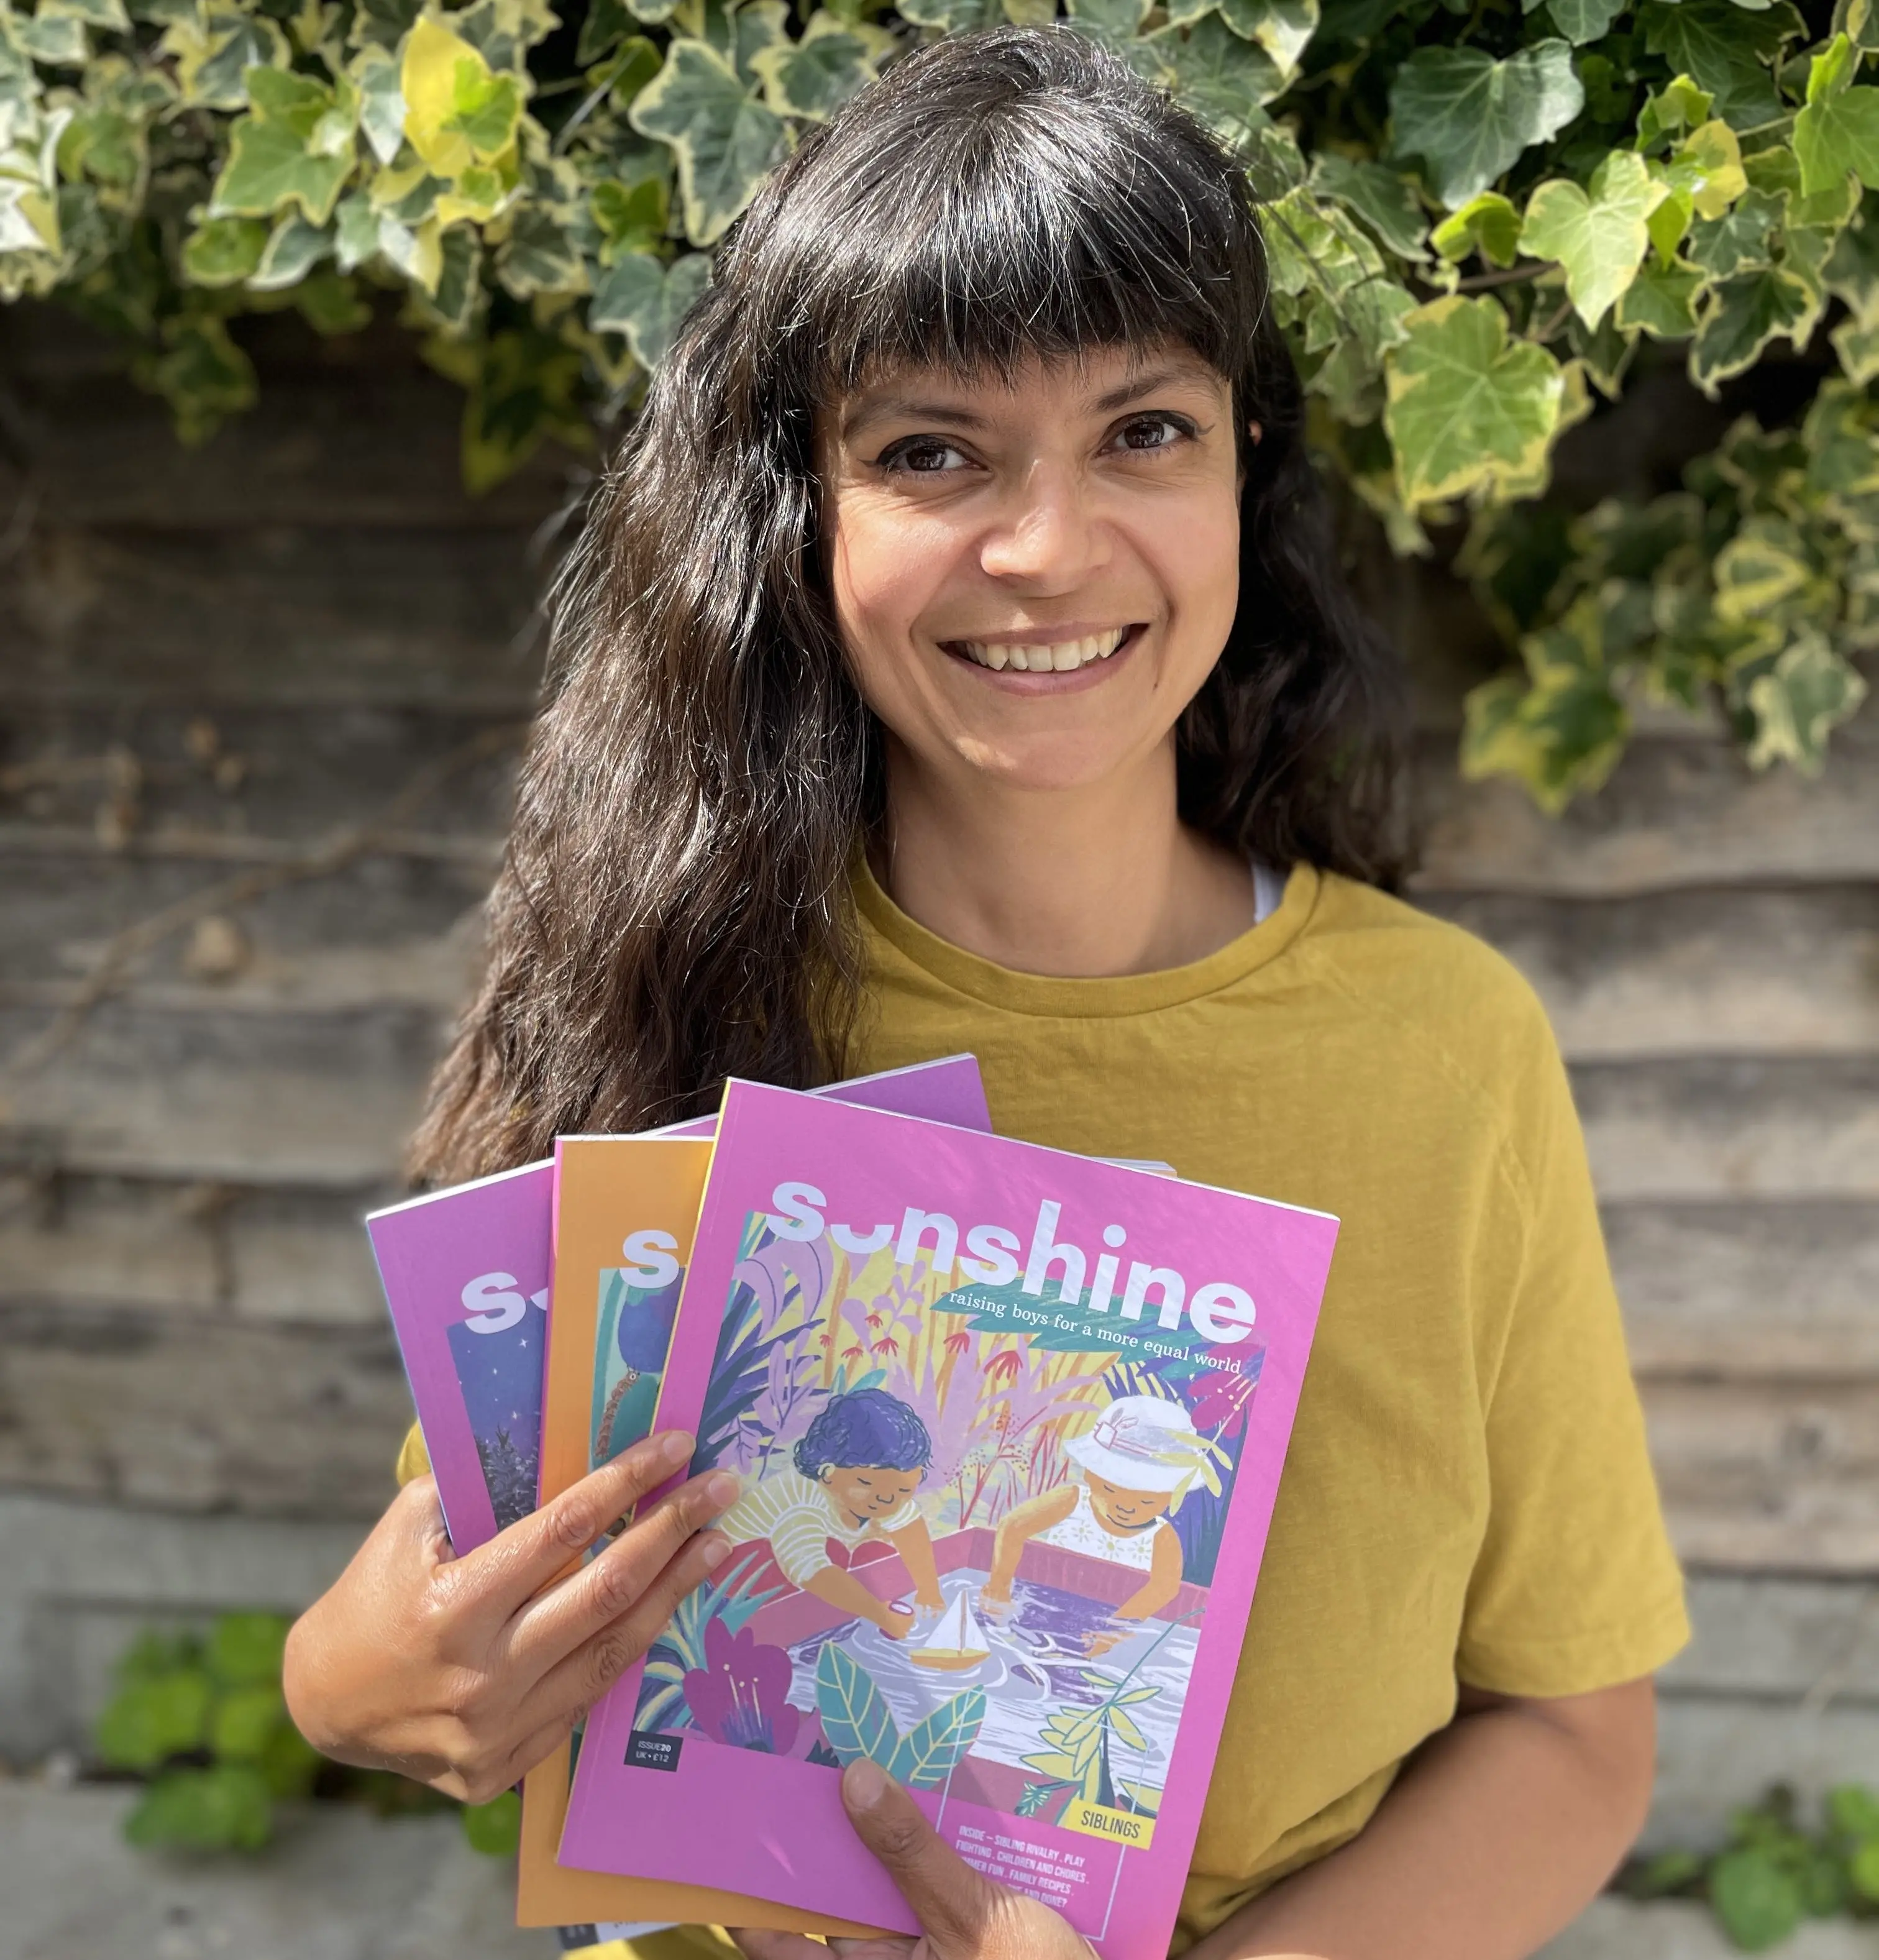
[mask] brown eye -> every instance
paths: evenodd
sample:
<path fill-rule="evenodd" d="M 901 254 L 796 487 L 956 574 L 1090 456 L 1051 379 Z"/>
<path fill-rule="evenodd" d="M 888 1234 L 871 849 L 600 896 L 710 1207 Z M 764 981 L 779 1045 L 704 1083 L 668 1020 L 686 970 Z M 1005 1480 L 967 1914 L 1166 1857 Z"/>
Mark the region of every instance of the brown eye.
<path fill-rule="evenodd" d="M 879 466 L 892 473 L 943 474 L 965 460 L 957 447 L 936 437 L 911 438 L 891 446 L 879 460 Z"/>
<path fill-rule="evenodd" d="M 1192 428 L 1181 419 L 1170 415 L 1156 415 L 1138 417 L 1124 425 L 1114 441 L 1120 448 L 1139 453 L 1169 448 L 1193 432 Z"/>

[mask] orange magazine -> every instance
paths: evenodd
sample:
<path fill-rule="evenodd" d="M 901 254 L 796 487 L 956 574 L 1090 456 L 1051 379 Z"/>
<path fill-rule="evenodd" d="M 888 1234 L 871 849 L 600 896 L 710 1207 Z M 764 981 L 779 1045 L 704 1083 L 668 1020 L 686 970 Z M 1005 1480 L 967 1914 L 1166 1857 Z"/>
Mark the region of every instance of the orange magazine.
<path fill-rule="evenodd" d="M 544 1503 L 649 1431 L 685 1265 L 688 1262 L 713 1144 L 708 1138 L 642 1136 L 564 1138 L 557 1144 L 554 1270 L 543 1412 L 539 1500 Z M 572 1744 L 566 1742 L 525 1778 L 517 1902 L 518 1925 L 668 1922 L 765 1927 L 818 1934 L 868 1934 L 876 1929 L 715 1888 L 578 1870 L 556 1863 L 572 1777 Z"/>

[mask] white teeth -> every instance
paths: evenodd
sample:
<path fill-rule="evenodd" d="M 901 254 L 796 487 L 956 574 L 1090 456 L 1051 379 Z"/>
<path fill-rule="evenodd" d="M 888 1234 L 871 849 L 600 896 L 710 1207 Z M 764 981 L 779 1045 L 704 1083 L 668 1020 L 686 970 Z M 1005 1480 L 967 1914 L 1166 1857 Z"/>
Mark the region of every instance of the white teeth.
<path fill-rule="evenodd" d="M 1020 672 L 1072 672 L 1095 660 L 1110 658 L 1127 637 L 1130 629 L 1125 627 L 1072 641 L 1048 645 L 965 641 L 952 643 L 974 662 L 996 671 L 1009 667 Z"/>

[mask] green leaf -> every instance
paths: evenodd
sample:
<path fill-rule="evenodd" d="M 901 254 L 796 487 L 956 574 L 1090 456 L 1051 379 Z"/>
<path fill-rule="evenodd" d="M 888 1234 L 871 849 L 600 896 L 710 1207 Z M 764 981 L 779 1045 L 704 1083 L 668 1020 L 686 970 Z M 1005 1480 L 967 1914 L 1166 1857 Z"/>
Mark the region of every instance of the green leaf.
<path fill-rule="evenodd" d="M 713 243 L 749 203 L 765 173 L 780 157 L 787 140 L 784 124 L 739 78 L 729 61 L 700 40 L 681 38 L 672 42 L 663 68 L 634 102 L 629 118 L 633 127 L 670 145 L 677 161 L 682 208 L 688 235 L 698 246 Z"/>
<path fill-rule="evenodd" d="M 1690 376 L 1705 392 L 1712 394 L 1721 382 L 1751 366 L 1772 339 L 1792 335 L 1816 310 L 1804 282 L 1784 271 L 1769 268 L 1726 280 L 1712 287 L 1690 355 Z"/>
<path fill-rule="evenodd" d="M 1832 1830 L 1844 1838 L 1858 1843 L 1879 1840 L 1879 1792 L 1861 1784 L 1850 1783 L 1834 1787 L 1827 1793 L 1823 1806 L 1827 1818 Z"/>
<path fill-rule="evenodd" d="M 685 315 L 708 284 L 711 264 L 707 255 L 694 253 L 679 258 L 669 270 L 648 254 L 634 253 L 624 256 L 600 276 L 588 310 L 588 323 L 593 329 L 624 333 L 636 358 L 650 370 L 663 362 Z"/>
<path fill-rule="evenodd" d="M 44 13 L 27 18 L 14 17 L 10 23 L 11 30 L 22 52 L 46 67 L 82 68 L 91 56 L 84 20 L 76 16 Z"/>
<path fill-rule="evenodd" d="M 1513 676 L 1502 676 L 1474 689 L 1466 698 L 1461 772 L 1469 781 L 1507 775 L 1521 782 L 1541 810 L 1557 816 L 1575 796 L 1594 791 L 1604 783 L 1622 752 L 1630 729 L 1628 714 L 1602 671 L 1572 663 L 1541 664 L 1538 676 L 1530 681 Z"/>
<path fill-rule="evenodd" d="M 1367 160 L 1353 160 L 1332 152 L 1321 152 L 1314 160 L 1309 182 L 1317 196 L 1339 202 L 1363 221 L 1387 250 L 1406 259 L 1421 261 L 1429 226 L 1415 185 L 1388 166 Z"/>
<path fill-rule="evenodd" d="M 812 14 L 807 30 L 798 42 L 782 41 L 755 55 L 751 65 L 764 84 L 766 102 L 777 113 L 825 122 L 841 103 L 876 76 L 876 63 L 893 45 L 877 31 L 850 27 L 827 11 Z"/>
<path fill-rule="evenodd" d="M 255 1685 L 231 1689 L 217 1701 L 209 1724 L 209 1745 L 218 1758 L 256 1762 L 263 1757 L 276 1732 L 288 1720 L 284 1698 L 278 1685 Z"/>
<path fill-rule="evenodd" d="M 588 281 L 581 253 L 567 230 L 546 207 L 523 205 L 517 210 L 510 224 L 509 234 L 498 250 L 495 263 L 498 277 L 505 288 L 518 299 L 526 299 L 539 292 L 585 292 Z"/>
<path fill-rule="evenodd" d="M 1660 148 L 1668 138 L 1710 120 L 1712 97 L 1686 75 L 1677 75 L 1658 93 L 1648 96 L 1637 121 L 1637 148 L 1648 154 Z"/>
<path fill-rule="evenodd" d="M 465 1806 L 461 1813 L 463 1834 L 472 1850 L 484 1855 L 507 1858 L 516 1857 L 520 1847 L 521 1824 L 521 1800 L 516 1790 L 506 1790 L 483 1804 Z"/>
<path fill-rule="evenodd" d="M 1691 233 L 1687 256 L 1714 279 L 1727 279 L 1742 272 L 1769 267 L 1773 262 L 1769 243 L 1770 234 L 1784 215 L 1785 199 L 1751 189 L 1731 211 L 1716 220 L 1697 224 Z"/>
<path fill-rule="evenodd" d="M 270 234 L 265 220 L 235 218 L 202 219 L 184 245 L 181 258 L 185 273 L 192 285 L 210 288 L 239 285 L 257 269 Z"/>
<path fill-rule="evenodd" d="M 100 1759 L 113 1768 L 146 1770 L 159 1767 L 166 1759 L 200 1748 L 205 1740 L 214 1694 L 208 1675 L 192 1669 L 130 1681 L 101 1711 L 93 1738 Z"/>
<path fill-rule="evenodd" d="M 1302 56 L 1317 30 L 1320 18 L 1319 0 L 1215 0 L 1219 14 L 1233 32 L 1259 46 L 1270 59 L 1283 78 L 1289 81 L 1296 72 Z"/>
<path fill-rule="evenodd" d="M 1491 264 L 1503 269 L 1512 268 L 1518 255 L 1521 216 L 1510 200 L 1498 192 L 1485 192 L 1469 200 L 1435 228 L 1430 238 L 1439 253 L 1451 262 L 1458 263 L 1476 251 Z"/>
<path fill-rule="evenodd" d="M 405 43 L 400 68 L 400 91 L 405 105 L 404 134 L 431 173 L 452 181 L 478 163 L 486 163 L 502 154 L 514 138 L 522 109 L 522 84 L 514 75 L 497 76 L 478 49 L 428 16 L 418 21 Z"/>
<path fill-rule="evenodd" d="M 1850 42 L 1844 34 L 1836 37 L 1824 52 L 1814 57 L 1810 70 L 1806 103 L 1795 119 L 1792 147 L 1799 165 L 1802 194 L 1810 196 L 1842 183 L 1849 172 L 1868 187 L 1879 188 L 1879 88 L 1850 86 L 1855 59 Z"/>
<path fill-rule="evenodd" d="M 618 43 L 634 31 L 634 17 L 622 0 L 590 0 L 581 25 L 575 56 L 576 64 L 585 70 L 609 54 Z"/>
<path fill-rule="evenodd" d="M 612 264 L 628 252 L 653 252 L 665 234 L 669 219 L 668 189 L 664 180 L 650 177 L 629 185 L 616 179 L 603 179 L 593 186 L 590 194 L 590 209 L 603 238 L 599 256 L 603 266 Z"/>
<path fill-rule="evenodd" d="M 257 1770 L 243 1764 L 168 1772 L 153 1783 L 124 1823 L 124 1835 L 132 1844 L 203 1850 L 259 1849 L 272 1835 L 272 1807 L 265 1780 Z"/>
<path fill-rule="evenodd" d="M 1679 258 L 1666 266 L 1654 259 L 1646 262 L 1618 302 L 1615 317 L 1619 327 L 1626 332 L 1641 329 L 1658 339 L 1682 339 L 1696 331 L 1695 303 L 1707 283 L 1705 273 Z"/>
<path fill-rule="evenodd" d="M 354 166 L 354 142 L 334 91 L 310 78 L 267 67 L 250 68 L 246 78 L 253 110 L 232 126 L 227 160 L 214 186 L 209 208 L 212 215 L 270 216 L 291 203 L 314 226 L 324 226 Z"/>
<path fill-rule="evenodd" d="M 249 106 L 248 81 L 255 68 L 288 68 L 291 50 L 281 30 L 266 18 L 215 8 L 208 13 L 206 31 L 196 18 L 180 20 L 170 25 L 159 44 L 160 52 L 174 57 L 176 81 L 183 100 L 189 105 L 232 111 Z"/>
<path fill-rule="evenodd" d="M 1575 46 L 1582 46 L 1601 39 L 1628 3 L 1628 0 L 1546 0 L 1548 14 L 1561 33 Z"/>
<path fill-rule="evenodd" d="M 1153 0 L 1067 0 L 1069 18 L 1076 27 L 1100 41 L 1125 47 L 1134 40 L 1152 8 Z"/>
<path fill-rule="evenodd" d="M 1782 1943 L 1797 1930 L 1804 1916 L 1802 1900 L 1793 1879 L 1767 1852 L 1753 1848 L 1731 1851 L 1717 1860 L 1709 1874 L 1709 1894 L 1712 1906 L 1732 1942 L 1744 1952 L 1762 1952 Z"/>
<path fill-rule="evenodd" d="M 1631 151 L 1610 153 L 1594 173 L 1588 192 L 1575 183 L 1554 180 L 1540 186 L 1529 202 L 1520 240 L 1522 249 L 1537 257 L 1557 260 L 1565 270 L 1567 291 L 1576 312 L 1588 328 L 1594 329 L 1631 283 L 1649 243 L 1645 220 L 1666 193 L 1663 186 L 1654 181 L 1643 159 Z"/>
<path fill-rule="evenodd" d="M 901 1739 L 885 1698 L 873 1679 L 838 1643 L 825 1642 L 819 1653 L 816 1675 L 817 1707 L 826 1740 L 844 1764 L 865 1757 L 888 1768 Z"/>
<path fill-rule="evenodd" d="M 1209 14 L 1186 29 L 1171 25 L 1144 37 L 1137 45 L 1184 107 L 1231 148 L 1242 151 L 1252 144 L 1269 122 L 1261 106 L 1282 91 L 1285 80 L 1277 65 L 1261 48 L 1235 32 L 1216 14 Z"/>
<path fill-rule="evenodd" d="M 1421 157 L 1430 168 L 1438 199 L 1453 210 L 1491 186 L 1530 147 L 1556 134 L 1579 113 L 1585 97 L 1566 41 L 1549 39 L 1498 62 L 1477 47 L 1426 47 L 1417 49 L 1397 72 L 1390 95 L 1396 152 Z"/>
<path fill-rule="evenodd" d="M 262 1613 L 234 1613 L 219 1615 L 211 1628 L 205 1652 L 208 1665 L 218 1681 L 227 1686 L 277 1685 L 281 1679 L 285 1643 L 291 1623 L 281 1615 Z"/>
<path fill-rule="evenodd" d="M 1564 378 L 1552 355 L 1529 343 L 1509 343 L 1506 315 L 1493 300 L 1451 297 L 1419 309 L 1405 320 L 1406 340 L 1388 355 L 1385 425 L 1395 452 L 1401 500 L 1410 507 L 1491 488 L 1498 481 L 1531 475 L 1559 423 Z"/>
<path fill-rule="evenodd" d="M 987 1710 L 987 1699 L 984 1689 L 971 1688 L 955 1694 L 920 1721 L 895 1745 L 886 1768 L 889 1774 L 908 1788 L 930 1790 L 940 1789 L 977 1739 Z"/>
<path fill-rule="evenodd" d="M 583 357 L 574 349 L 537 330 L 519 329 L 498 332 L 478 346 L 462 346 L 453 351 L 468 355 L 475 363 L 463 428 L 462 454 L 465 485 L 474 494 L 482 494 L 521 466 L 547 440 L 554 439 L 578 450 L 591 445 L 591 431 L 580 409 Z M 441 295 L 445 258 L 439 246 L 435 290 Z M 438 352 L 434 345 L 425 351 L 435 364 Z"/>
<path fill-rule="evenodd" d="M 1768 65 L 1779 56 L 1788 42 L 1805 30 L 1799 14 L 1783 0 L 1763 11 L 1747 11 L 1731 0 L 1646 0 L 1638 14 L 1648 49 L 1712 95 L 1714 113 L 1738 131 L 1756 129 L 1776 121 L 1782 113 Z"/>
<path fill-rule="evenodd" d="M 401 67 L 382 49 L 373 46 L 361 51 L 348 65 L 348 72 L 360 93 L 360 128 L 380 164 L 391 164 L 402 147 L 406 108 L 400 85 Z"/>
<path fill-rule="evenodd" d="M 256 269 L 247 282 L 251 290 L 262 291 L 282 290 L 297 285 L 316 264 L 333 255 L 335 243 L 333 227 L 311 225 L 297 212 L 291 212 L 275 226 Z"/>
<path fill-rule="evenodd" d="M 1808 625 L 1782 652 L 1772 669 L 1750 682 L 1746 700 L 1757 728 L 1747 756 L 1752 767 L 1765 769 L 1776 761 L 1785 761 L 1807 775 L 1818 775 L 1823 765 L 1830 732 L 1852 717 L 1866 695 L 1867 684 L 1816 628 Z M 1757 1873 L 1753 1883 L 1738 1876 L 1733 1882 L 1742 1892 L 1736 1903 L 1747 1920 L 1752 1911 L 1742 1901 L 1752 1897 L 1759 1909 L 1770 1897 L 1764 1874 Z M 1736 1930 L 1715 1891 L 1725 1859 L 1712 1875 L 1712 1900 L 1734 1937 Z M 1752 1857 L 1753 1852 L 1730 1855 Z M 1750 1950 L 1760 1949 L 1738 1939 Z"/>
<path fill-rule="evenodd" d="M 1865 1901 L 1879 1901 L 1879 1838 L 1874 1838 L 1860 1844 L 1848 1860 L 1847 1875 L 1852 1888 Z"/>

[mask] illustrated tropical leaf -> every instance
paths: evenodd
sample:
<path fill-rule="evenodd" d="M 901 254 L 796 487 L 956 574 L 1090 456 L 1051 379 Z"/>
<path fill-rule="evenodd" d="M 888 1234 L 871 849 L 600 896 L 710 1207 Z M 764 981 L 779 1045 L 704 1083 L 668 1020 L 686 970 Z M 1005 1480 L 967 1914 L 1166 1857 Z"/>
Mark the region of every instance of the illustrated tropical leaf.
<path fill-rule="evenodd" d="M 1327 151 L 1314 158 L 1309 183 L 1315 196 L 1340 202 L 1366 224 L 1385 248 L 1404 259 L 1421 260 L 1428 230 L 1427 219 L 1414 184 L 1389 167 L 1369 160 L 1353 160 Z"/>
<path fill-rule="evenodd" d="M 692 243 L 711 244 L 749 203 L 764 174 L 780 158 L 787 142 L 787 129 L 779 117 L 739 78 L 730 62 L 700 40 L 680 38 L 672 42 L 663 68 L 640 94 L 629 114 L 633 127 L 670 145 L 676 158 L 685 227 Z"/>
<path fill-rule="evenodd" d="M 1405 320 L 1406 339 L 1388 357 L 1385 425 L 1394 449 L 1402 501 L 1410 506 L 1490 488 L 1497 482 L 1531 473 L 1559 422 L 1565 379 L 1553 355 L 1531 343 L 1509 343 L 1506 314 L 1494 301 L 1455 296 L 1420 307 Z"/>
<path fill-rule="evenodd" d="M 1570 46 L 1563 40 L 1548 39 L 1499 62 L 1475 46 L 1418 49 L 1398 71 L 1390 93 L 1395 150 L 1400 154 L 1420 156 L 1429 167 L 1435 195 L 1442 205 L 1454 210 L 1489 187 L 1531 146 L 1553 135 L 1579 113 L 1585 93 L 1573 68 Z"/>
<path fill-rule="evenodd" d="M 648 369 L 656 368 L 665 359 L 682 318 L 708 284 L 711 266 L 707 255 L 694 253 L 679 258 L 669 269 L 649 254 L 631 252 L 600 275 L 588 311 L 588 324 L 595 329 L 625 334 L 636 358 Z"/>
<path fill-rule="evenodd" d="M 1690 355 L 1690 376 L 1705 392 L 1713 394 L 1720 383 L 1750 366 L 1772 339 L 1783 336 L 1792 338 L 1817 314 L 1817 308 L 1804 282 L 1785 270 L 1767 267 L 1721 282 L 1710 288 Z"/>
<path fill-rule="evenodd" d="M 877 62 L 892 49 L 892 42 L 878 30 L 850 24 L 831 11 L 817 11 L 799 41 L 783 40 L 754 55 L 750 65 L 763 82 L 767 103 L 778 113 L 818 122 L 826 120 L 840 105 L 876 76 Z"/>
<path fill-rule="evenodd" d="M 1540 185 L 1529 200 L 1521 237 L 1521 248 L 1537 258 L 1556 259 L 1565 270 L 1567 291 L 1576 312 L 1588 328 L 1595 329 L 1633 279 L 1649 243 L 1645 221 L 1668 192 L 1652 177 L 1645 161 L 1631 151 L 1612 152 L 1597 169 L 1587 190 L 1571 182 L 1553 180 Z"/>
<path fill-rule="evenodd" d="M 1658 339 L 1680 339 L 1693 335 L 1696 329 L 1695 303 L 1707 283 L 1706 274 L 1680 259 L 1665 266 L 1654 259 L 1646 262 L 1617 303 L 1615 318 L 1620 329 L 1626 332 L 1640 329 Z"/>
<path fill-rule="evenodd" d="M 1714 113 L 1739 132 L 1759 128 L 1776 120 L 1782 113 L 1769 65 L 1779 56 L 1788 41 L 1806 31 L 1800 15 L 1784 0 L 1760 11 L 1746 10 L 1729 0 L 1646 0 L 1638 13 L 1648 48 L 1711 95 Z"/>
<path fill-rule="evenodd" d="M 1022 1334 L 1032 1349 L 1042 1351 L 1096 1352 L 1113 1351 L 1118 1345 L 1117 1334 L 1093 1322 L 1091 1317 L 1055 1308 L 1054 1303 L 1024 1292 L 1018 1282 L 1000 1288 L 976 1283 L 952 1290 L 934 1301 L 930 1311 L 936 1314 L 959 1315 L 967 1328 L 981 1333 L 1003 1332 Z"/>
<path fill-rule="evenodd" d="M 1879 188 L 1879 88 L 1852 86 L 1856 58 L 1847 36 L 1840 33 L 1811 62 L 1805 104 L 1796 116 L 1792 140 L 1803 194 L 1810 196 L 1842 183 L 1849 172 L 1868 187 Z"/>
<path fill-rule="evenodd" d="M 825 1739 L 844 1764 L 864 1757 L 889 1768 L 901 1739 L 888 1704 L 875 1681 L 838 1643 L 825 1641 L 818 1658 L 816 1678 L 817 1708 Z M 980 1720 L 984 1712 L 981 1696 Z"/>
<path fill-rule="evenodd" d="M 890 1775 L 908 1788 L 939 1790 L 977 1739 L 987 1707 L 984 1690 L 975 1688 L 957 1694 L 920 1720 L 895 1745 L 886 1767 Z"/>

